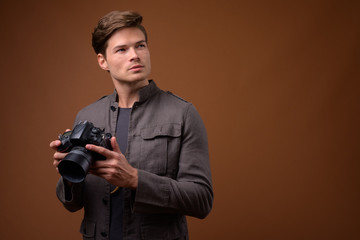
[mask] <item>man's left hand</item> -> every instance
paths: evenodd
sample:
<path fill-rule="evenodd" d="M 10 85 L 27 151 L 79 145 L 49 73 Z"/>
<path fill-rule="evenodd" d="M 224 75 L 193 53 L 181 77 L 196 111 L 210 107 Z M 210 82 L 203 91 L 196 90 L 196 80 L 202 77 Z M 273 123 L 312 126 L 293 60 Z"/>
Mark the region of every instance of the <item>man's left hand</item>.
<path fill-rule="evenodd" d="M 116 186 L 121 187 L 125 187 L 135 189 L 137 188 L 138 180 L 138 170 L 130 165 L 125 157 L 122 153 L 118 145 L 115 137 L 111 138 L 112 151 L 100 146 L 98 146 L 91 144 L 87 144 L 86 149 L 96 152 L 106 157 L 106 160 L 99 160 L 94 162 L 88 172 L 105 179 L 110 183 Z"/>

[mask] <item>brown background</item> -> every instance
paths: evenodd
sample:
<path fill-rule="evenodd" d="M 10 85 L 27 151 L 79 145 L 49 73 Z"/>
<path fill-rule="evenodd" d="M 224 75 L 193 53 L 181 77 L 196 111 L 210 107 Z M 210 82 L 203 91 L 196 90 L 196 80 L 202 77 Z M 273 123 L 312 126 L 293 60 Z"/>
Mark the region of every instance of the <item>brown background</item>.
<path fill-rule="evenodd" d="M 208 130 L 215 197 L 213 212 L 204 220 L 189 218 L 189 226 L 192 239 L 244 239 L 248 240 L 323 239 L 360 239 L 359 113 L 360 71 L 360 1 L 253 1 L 249 0 L 217 1 L 125 0 L 91 1 L 1 1 L 1 92 L 0 235 L 0 239 L 81 239 L 78 231 L 82 213 L 70 213 L 64 210 L 54 194 L 58 175 L 52 167 L 52 152 L 48 147 L 49 142 L 71 125 L 78 110 L 113 90 L 108 74 L 99 68 L 90 45 L 91 32 L 100 17 L 112 10 L 137 10 L 144 15 L 144 24 L 148 29 L 153 68 L 152 77 L 161 88 L 171 91 L 194 103 L 202 116 Z"/>

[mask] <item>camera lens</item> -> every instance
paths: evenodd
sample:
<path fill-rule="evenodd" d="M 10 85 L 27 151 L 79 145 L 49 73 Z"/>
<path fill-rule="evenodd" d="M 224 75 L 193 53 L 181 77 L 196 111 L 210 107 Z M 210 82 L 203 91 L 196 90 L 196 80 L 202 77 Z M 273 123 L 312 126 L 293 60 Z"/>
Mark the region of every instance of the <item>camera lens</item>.
<path fill-rule="evenodd" d="M 83 147 L 78 146 L 73 148 L 59 164 L 58 167 L 59 172 L 63 177 L 65 179 L 71 182 L 76 183 L 82 182 L 85 178 L 88 171 L 93 160 L 92 152 L 89 151 Z"/>

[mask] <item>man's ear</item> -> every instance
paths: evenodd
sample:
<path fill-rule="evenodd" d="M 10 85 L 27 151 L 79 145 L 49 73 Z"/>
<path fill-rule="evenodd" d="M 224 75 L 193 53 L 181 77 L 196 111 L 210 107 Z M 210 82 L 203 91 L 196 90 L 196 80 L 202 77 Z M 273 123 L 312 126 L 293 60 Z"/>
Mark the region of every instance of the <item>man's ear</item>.
<path fill-rule="evenodd" d="M 97 53 L 97 58 L 99 66 L 104 70 L 108 71 L 109 69 L 108 70 L 108 66 L 105 56 L 103 54 L 99 53 L 98 55 Z"/>

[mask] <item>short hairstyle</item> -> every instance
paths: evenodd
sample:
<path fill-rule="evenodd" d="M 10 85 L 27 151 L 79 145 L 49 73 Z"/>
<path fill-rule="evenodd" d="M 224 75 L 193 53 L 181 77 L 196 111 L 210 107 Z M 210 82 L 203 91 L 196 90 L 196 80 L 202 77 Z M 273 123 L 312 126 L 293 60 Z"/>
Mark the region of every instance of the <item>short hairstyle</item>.
<path fill-rule="evenodd" d="M 147 34 L 145 28 L 141 25 L 142 21 L 142 16 L 136 12 L 128 11 L 112 11 L 104 16 L 100 19 L 92 34 L 92 45 L 94 50 L 96 54 L 102 53 L 105 57 L 106 55 L 107 41 L 115 32 L 122 29 L 131 27 L 135 27 L 139 29 L 144 33 L 145 37 L 145 41 L 147 42 Z"/>

